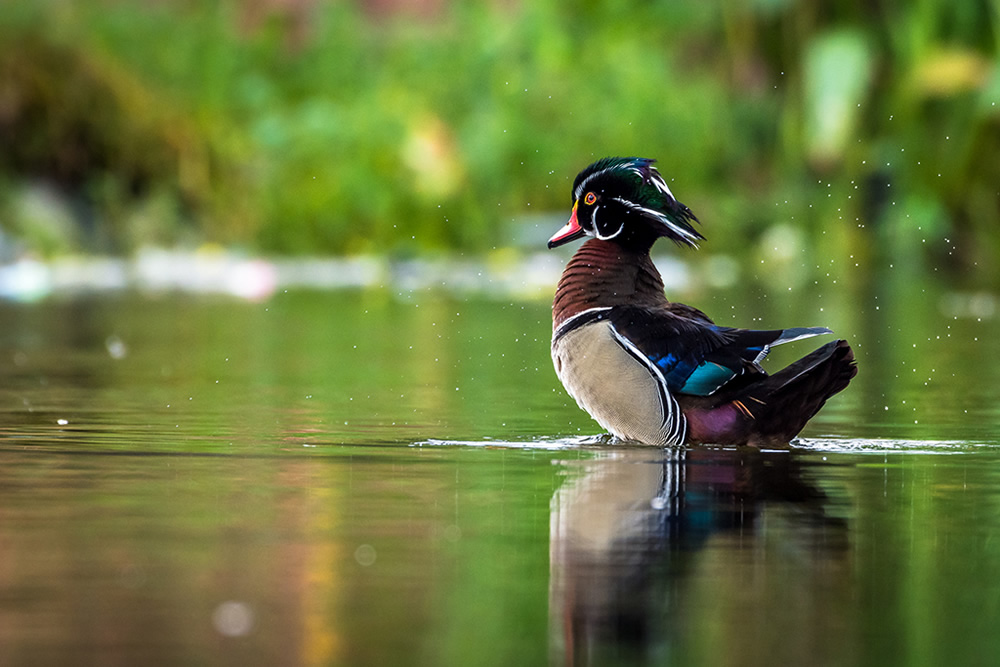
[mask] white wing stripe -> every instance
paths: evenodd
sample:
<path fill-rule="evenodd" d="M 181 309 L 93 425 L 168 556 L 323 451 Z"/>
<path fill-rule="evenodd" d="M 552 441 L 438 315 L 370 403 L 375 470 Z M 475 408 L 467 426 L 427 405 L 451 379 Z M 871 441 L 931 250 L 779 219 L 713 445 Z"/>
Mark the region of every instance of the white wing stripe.
<path fill-rule="evenodd" d="M 659 220 L 663 224 L 674 230 L 677 234 L 694 242 L 697 242 L 697 237 L 689 231 L 677 226 L 666 216 L 658 211 L 637 205 L 625 199 L 616 197 L 614 200 L 619 202 L 630 209 Z"/>
<path fill-rule="evenodd" d="M 686 437 L 686 420 L 677 402 L 670 393 L 666 381 L 659 368 L 647 358 L 626 338 L 617 331 L 614 326 L 610 325 L 610 329 L 615 338 L 629 354 L 642 363 L 653 376 L 658 386 L 658 398 L 660 402 L 663 419 L 661 430 L 670 433 L 665 445 L 671 446 L 683 444 Z"/>
<path fill-rule="evenodd" d="M 595 312 L 611 310 L 612 307 L 608 306 L 609 307 L 596 307 L 587 309 L 573 315 L 562 322 L 556 330 L 553 336 L 554 339 L 559 337 L 563 331 L 570 327 L 576 320 L 582 317 Z"/>
<path fill-rule="evenodd" d="M 791 336 L 786 338 L 780 337 L 771 343 L 772 346 L 782 345 L 786 343 L 793 342 L 821 335 L 832 334 L 833 331 L 824 327 L 820 327 L 808 330 L 796 336 Z"/>

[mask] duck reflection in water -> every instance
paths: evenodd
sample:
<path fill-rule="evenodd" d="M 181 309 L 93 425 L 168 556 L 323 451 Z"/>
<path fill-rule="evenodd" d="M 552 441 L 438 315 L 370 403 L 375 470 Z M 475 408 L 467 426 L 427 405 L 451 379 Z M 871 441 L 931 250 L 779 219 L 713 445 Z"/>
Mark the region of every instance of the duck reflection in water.
<path fill-rule="evenodd" d="M 794 452 L 704 448 L 680 449 L 617 448 L 599 451 L 594 459 L 568 462 L 568 479 L 552 498 L 550 538 L 550 638 L 554 663 L 599 664 L 626 658 L 631 662 L 691 659 L 701 664 L 747 663 L 754 650 L 786 664 L 807 664 L 817 650 L 835 656 L 839 650 L 830 647 L 842 629 L 836 613 L 851 596 L 847 560 L 848 527 L 828 495 L 808 481 L 808 471 Z"/>

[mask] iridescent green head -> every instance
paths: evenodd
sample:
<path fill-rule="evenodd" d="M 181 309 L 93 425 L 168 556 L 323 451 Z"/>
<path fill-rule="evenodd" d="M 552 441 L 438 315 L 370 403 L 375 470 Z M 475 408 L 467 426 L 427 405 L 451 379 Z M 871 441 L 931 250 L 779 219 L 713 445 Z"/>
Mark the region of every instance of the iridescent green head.
<path fill-rule="evenodd" d="M 573 185 L 573 211 L 569 222 L 549 240 L 548 247 L 553 248 L 586 235 L 602 240 L 615 242 L 624 246 L 649 248 L 658 237 L 666 237 L 681 245 L 696 247 L 698 240 L 705 238 L 690 224 L 698 220 L 685 205 L 676 200 L 663 178 L 653 165 L 655 159 L 610 157 L 599 160 L 580 172 Z"/>

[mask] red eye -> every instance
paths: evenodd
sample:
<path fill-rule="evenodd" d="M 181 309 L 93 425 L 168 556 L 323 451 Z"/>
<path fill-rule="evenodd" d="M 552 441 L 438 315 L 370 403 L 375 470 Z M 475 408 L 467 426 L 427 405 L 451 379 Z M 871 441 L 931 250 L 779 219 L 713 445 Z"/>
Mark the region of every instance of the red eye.
<path fill-rule="evenodd" d="M 593 205 L 597 199 L 596 195 L 592 192 L 588 192 L 585 196 L 583 201 L 585 205 Z"/>

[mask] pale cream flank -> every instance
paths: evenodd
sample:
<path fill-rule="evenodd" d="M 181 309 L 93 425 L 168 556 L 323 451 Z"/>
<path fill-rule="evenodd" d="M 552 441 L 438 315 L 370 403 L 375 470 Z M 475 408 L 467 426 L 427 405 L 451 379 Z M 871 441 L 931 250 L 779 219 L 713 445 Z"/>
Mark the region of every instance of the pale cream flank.
<path fill-rule="evenodd" d="M 676 402 L 650 368 L 627 352 L 617 340 L 610 322 L 600 321 L 580 327 L 555 339 L 551 351 L 557 374 L 569 393 L 600 425 L 619 438 L 660 446 L 682 444 L 685 434 L 685 419 Z"/>

